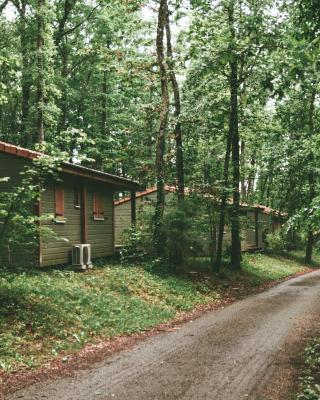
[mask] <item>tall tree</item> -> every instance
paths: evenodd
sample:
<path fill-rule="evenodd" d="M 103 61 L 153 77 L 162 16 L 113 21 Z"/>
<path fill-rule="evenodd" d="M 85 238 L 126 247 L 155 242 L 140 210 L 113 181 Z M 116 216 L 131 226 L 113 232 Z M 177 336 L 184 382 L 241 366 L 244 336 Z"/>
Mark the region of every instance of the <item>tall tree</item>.
<path fill-rule="evenodd" d="M 158 14 L 158 19 L 156 43 L 157 58 L 161 84 L 161 103 L 159 117 L 159 126 L 157 134 L 156 155 L 156 175 L 157 197 L 155 208 L 154 225 L 154 238 L 155 252 L 159 257 L 163 252 L 163 218 L 165 202 L 165 147 L 166 133 L 169 109 L 169 102 L 168 79 L 165 57 L 164 37 L 165 29 L 168 19 L 167 12 L 168 14 L 167 0 L 160 0 Z"/>
<path fill-rule="evenodd" d="M 233 268 L 238 269 L 240 268 L 241 256 L 240 227 L 240 194 L 239 190 L 240 178 L 240 163 L 239 140 L 238 98 L 239 80 L 238 73 L 239 65 L 236 46 L 235 8 L 235 2 L 231 0 L 228 5 L 227 9 L 228 17 L 228 22 L 230 33 L 230 59 L 229 63 L 230 71 L 229 79 L 230 101 L 229 134 L 231 138 L 232 146 L 232 165 L 233 169 L 232 188 L 232 201 L 231 224 L 231 264 Z"/>
<path fill-rule="evenodd" d="M 174 62 L 172 46 L 171 40 L 170 17 L 169 9 L 167 11 L 166 33 L 167 45 L 167 54 L 168 72 L 168 76 L 172 86 L 174 101 L 174 131 L 176 146 L 176 177 L 178 192 L 178 199 L 180 203 L 184 200 L 184 193 L 185 189 L 184 178 L 184 170 L 183 147 L 182 128 L 180 119 L 181 113 L 181 99 L 179 85 L 176 76 L 174 68 Z"/>

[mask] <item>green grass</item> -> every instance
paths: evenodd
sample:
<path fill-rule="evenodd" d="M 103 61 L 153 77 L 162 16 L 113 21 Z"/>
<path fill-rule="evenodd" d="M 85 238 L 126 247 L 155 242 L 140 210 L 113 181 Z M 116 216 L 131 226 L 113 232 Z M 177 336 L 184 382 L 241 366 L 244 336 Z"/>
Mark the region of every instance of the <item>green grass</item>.
<path fill-rule="evenodd" d="M 302 272 L 306 266 L 303 262 L 303 258 L 297 259 L 296 255 L 302 255 L 299 253 L 293 253 L 291 252 L 281 256 L 280 255 L 274 256 L 259 253 L 253 254 L 248 254 L 244 255 L 243 264 L 243 271 L 248 273 L 252 278 L 252 283 L 253 285 L 256 281 L 258 284 L 273 280 L 277 280 L 296 273 Z"/>
<path fill-rule="evenodd" d="M 96 342 L 120 335 L 142 331 L 173 318 L 181 311 L 188 311 L 201 304 L 206 304 L 218 301 L 226 295 L 226 289 L 235 285 L 254 286 L 302 271 L 305 267 L 296 259 L 258 254 L 244 256 L 242 273 L 233 274 L 228 268 L 224 272 L 224 278 L 214 278 L 202 272 L 196 275 L 185 274 L 181 276 L 175 276 L 164 272 L 160 273 L 146 264 L 126 266 L 110 263 L 83 273 L 74 272 L 70 269 L 30 270 L 19 271 L 2 268 L 0 272 L 0 370 L 11 372 L 23 368 L 36 367 L 53 358 L 62 352 L 66 355 L 79 349 L 89 342 Z M 198 260 L 199 271 L 206 269 L 206 260 Z"/>

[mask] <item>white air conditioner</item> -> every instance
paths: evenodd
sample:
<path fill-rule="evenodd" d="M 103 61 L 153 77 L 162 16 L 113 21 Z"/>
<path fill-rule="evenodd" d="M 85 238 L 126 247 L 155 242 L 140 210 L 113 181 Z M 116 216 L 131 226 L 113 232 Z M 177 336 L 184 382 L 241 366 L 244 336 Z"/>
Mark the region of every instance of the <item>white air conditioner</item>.
<path fill-rule="evenodd" d="M 84 270 L 88 268 L 92 268 L 91 255 L 91 245 L 89 244 L 77 244 L 73 246 L 72 255 L 72 264 L 79 269 Z"/>

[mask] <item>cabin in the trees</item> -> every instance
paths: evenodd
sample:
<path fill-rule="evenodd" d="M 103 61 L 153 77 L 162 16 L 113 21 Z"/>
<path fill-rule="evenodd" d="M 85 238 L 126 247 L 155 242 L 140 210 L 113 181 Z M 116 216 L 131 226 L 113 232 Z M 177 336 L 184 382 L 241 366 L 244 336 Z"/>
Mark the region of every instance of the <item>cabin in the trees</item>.
<path fill-rule="evenodd" d="M 73 244 L 91 244 L 92 258 L 108 256 L 114 253 L 115 238 L 114 231 L 114 206 L 113 201 L 114 193 L 120 191 L 129 191 L 133 193 L 139 189 L 139 185 L 135 182 L 116 176 L 71 163 L 65 162 L 59 167 L 59 181 L 48 178 L 36 212 L 40 215 L 51 215 L 52 217 L 40 223 L 49 227 L 54 233 L 56 237 L 40 237 L 32 253 L 25 254 L 23 243 L 20 248 L 12 248 L 8 245 L 0 249 L 0 263 L 30 263 L 41 266 L 45 266 L 70 263 Z M 36 159 L 42 156 L 42 154 L 2 142 L 0 142 L 0 178 L 9 177 L 9 182 L 0 182 L 0 191 L 6 192 L 14 190 L 21 182 L 21 172 Z"/>
<path fill-rule="evenodd" d="M 241 245 L 242 251 L 261 249 L 266 248 L 265 237 L 266 233 L 270 233 L 280 228 L 282 219 L 281 215 L 270 208 L 262 205 L 252 205 L 241 204 L 241 215 L 243 224 Z M 130 195 L 114 201 L 115 219 L 115 242 L 116 246 L 121 247 L 124 241 L 124 233 L 131 225 L 132 204 L 135 204 L 134 211 L 137 210 L 137 215 L 142 214 L 146 208 L 155 204 L 157 193 L 156 186 L 136 193 L 135 202 Z M 199 237 L 200 246 L 202 249 L 202 255 L 208 255 L 210 251 L 209 244 L 211 240 L 204 230 Z M 231 242 L 231 233 L 226 223 L 224 238 L 224 248 L 230 246 Z M 172 200 L 176 191 L 175 187 L 165 186 L 166 198 L 166 202 L 168 199 Z M 198 214 L 205 218 L 207 210 L 203 207 L 198 206 Z M 191 192 L 187 188 L 187 194 Z M 217 207 L 217 213 L 220 211 Z"/>
<path fill-rule="evenodd" d="M 143 191 L 137 192 L 134 199 L 130 196 L 126 196 L 114 201 L 115 227 L 115 242 L 116 246 L 122 246 L 124 237 L 123 236 L 126 229 L 127 229 L 131 226 L 132 218 L 133 218 L 132 214 L 139 214 L 144 211 L 145 211 L 148 206 L 152 206 L 156 203 L 157 191 L 155 187 L 151 187 Z M 166 184 L 165 188 L 166 198 L 166 202 L 171 193 L 175 193 L 176 191 L 175 187 L 167 186 Z"/>

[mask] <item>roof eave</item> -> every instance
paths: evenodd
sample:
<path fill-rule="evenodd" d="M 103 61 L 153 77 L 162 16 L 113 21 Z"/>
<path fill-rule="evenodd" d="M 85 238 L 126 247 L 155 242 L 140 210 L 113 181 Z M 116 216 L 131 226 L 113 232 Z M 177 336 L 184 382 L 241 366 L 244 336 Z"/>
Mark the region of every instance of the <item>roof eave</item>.
<path fill-rule="evenodd" d="M 141 189 L 141 186 L 136 182 L 132 181 L 119 177 L 109 175 L 105 173 L 101 173 L 98 171 L 91 172 L 90 170 L 82 169 L 75 165 L 69 164 L 63 164 L 61 167 L 61 171 L 67 174 L 69 174 L 83 178 L 85 178 L 103 183 L 112 185 L 114 189 L 121 190 L 136 191 Z"/>

